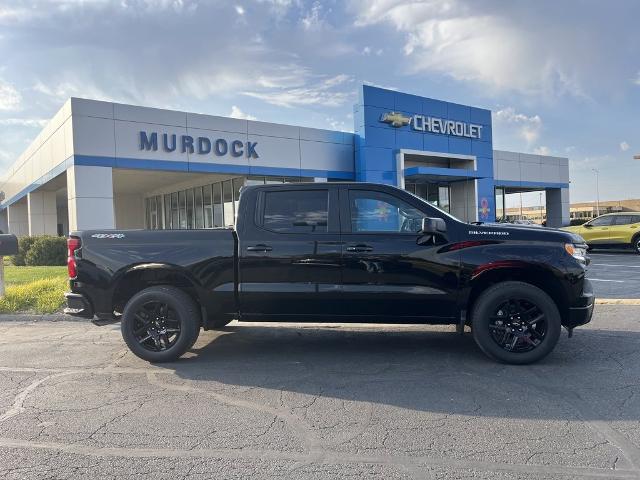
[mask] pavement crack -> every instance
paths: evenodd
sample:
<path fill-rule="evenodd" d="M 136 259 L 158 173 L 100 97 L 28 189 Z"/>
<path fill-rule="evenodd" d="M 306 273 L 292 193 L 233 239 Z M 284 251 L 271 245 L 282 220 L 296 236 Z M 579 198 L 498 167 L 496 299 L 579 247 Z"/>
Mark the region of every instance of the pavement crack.
<path fill-rule="evenodd" d="M 5 413 L 0 416 L 0 423 L 1 423 L 25 411 L 24 403 L 29 395 L 44 383 L 52 379 L 72 374 L 72 372 L 62 372 L 60 373 L 52 374 L 34 381 L 16 395 L 12 405 Z"/>

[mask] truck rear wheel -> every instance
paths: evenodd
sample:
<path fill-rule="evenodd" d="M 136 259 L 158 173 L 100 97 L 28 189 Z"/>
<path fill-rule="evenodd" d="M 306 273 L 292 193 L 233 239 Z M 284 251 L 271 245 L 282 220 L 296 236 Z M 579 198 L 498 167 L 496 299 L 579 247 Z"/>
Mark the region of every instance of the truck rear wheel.
<path fill-rule="evenodd" d="M 492 286 L 482 293 L 475 303 L 472 315 L 472 330 L 474 339 L 482 351 L 490 357 L 508 364 L 526 364 L 535 362 L 543 358 L 551 352 L 557 343 L 561 332 L 561 319 L 555 302 L 542 290 L 528 283 L 512 281 L 505 281 Z"/>
<path fill-rule="evenodd" d="M 176 360 L 190 348 L 196 342 L 200 329 L 200 315 L 198 307 L 191 297 L 184 292 L 174 287 L 168 286 L 153 286 L 145 289 L 133 296 L 126 305 L 123 312 L 121 322 L 121 330 L 124 341 L 132 352 L 138 357 L 151 362 L 164 362 Z"/>

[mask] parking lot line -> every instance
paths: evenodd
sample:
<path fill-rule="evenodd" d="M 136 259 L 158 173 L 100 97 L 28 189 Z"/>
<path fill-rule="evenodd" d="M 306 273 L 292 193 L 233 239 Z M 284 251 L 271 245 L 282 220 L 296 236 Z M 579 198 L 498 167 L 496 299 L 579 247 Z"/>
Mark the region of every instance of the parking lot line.
<path fill-rule="evenodd" d="M 640 268 L 640 265 L 627 265 L 609 264 L 605 264 L 593 263 L 590 265 L 597 266 L 605 266 L 614 267 L 633 268 Z"/>
<path fill-rule="evenodd" d="M 595 303 L 599 305 L 640 305 L 640 299 L 635 299 L 613 298 L 596 298 Z"/>
<path fill-rule="evenodd" d="M 626 283 L 622 280 L 604 279 L 589 278 L 590 281 L 598 281 L 607 282 L 622 283 Z"/>

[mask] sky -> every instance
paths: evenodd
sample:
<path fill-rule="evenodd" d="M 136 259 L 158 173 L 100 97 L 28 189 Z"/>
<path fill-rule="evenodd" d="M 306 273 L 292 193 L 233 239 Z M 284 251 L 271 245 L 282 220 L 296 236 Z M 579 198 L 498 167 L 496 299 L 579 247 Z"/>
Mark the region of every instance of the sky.
<path fill-rule="evenodd" d="M 532 1 L 462 0 L 418 1 L 382 0 L 240 0 L 236 1 L 172 0 L 0 0 L 0 169 L 11 164 L 70 96 L 339 130 L 353 131 L 352 110 L 362 83 L 493 110 L 493 148 L 569 157 L 572 202 L 595 200 L 597 169 L 600 199 L 640 198 L 640 160 L 632 160 L 640 151 L 640 2 L 635 0 L 540 0 Z M 527 202 L 537 204 L 537 193 Z"/>

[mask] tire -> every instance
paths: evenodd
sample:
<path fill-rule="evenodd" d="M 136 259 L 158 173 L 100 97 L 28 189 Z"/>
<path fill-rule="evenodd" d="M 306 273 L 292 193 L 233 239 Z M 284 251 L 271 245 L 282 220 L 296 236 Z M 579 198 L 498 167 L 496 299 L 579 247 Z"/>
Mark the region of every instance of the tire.
<path fill-rule="evenodd" d="M 561 318 L 555 302 L 542 290 L 528 283 L 513 281 L 505 281 L 492 286 L 482 293 L 475 303 L 472 314 L 472 331 L 475 342 L 486 355 L 501 362 L 511 364 L 527 364 L 535 362 L 547 356 L 557 344 L 561 331 Z"/>
<path fill-rule="evenodd" d="M 133 296 L 125 306 L 121 320 L 121 331 L 124 341 L 132 352 L 141 359 L 151 362 L 166 362 L 176 360 L 193 346 L 198 337 L 200 330 L 200 309 L 191 297 L 179 289 L 169 286 L 154 286 L 143 290 Z"/>
<path fill-rule="evenodd" d="M 640 254 L 640 235 L 637 235 L 632 239 L 631 244 L 632 247 L 636 253 Z"/>

